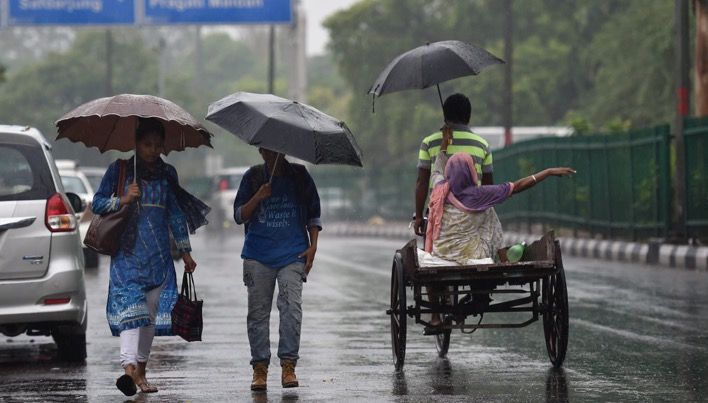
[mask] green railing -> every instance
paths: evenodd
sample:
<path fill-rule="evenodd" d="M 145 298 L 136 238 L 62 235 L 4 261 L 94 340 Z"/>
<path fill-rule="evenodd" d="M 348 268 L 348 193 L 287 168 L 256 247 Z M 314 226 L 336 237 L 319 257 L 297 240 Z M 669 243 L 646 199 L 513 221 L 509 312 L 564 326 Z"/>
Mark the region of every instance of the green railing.
<path fill-rule="evenodd" d="M 684 138 L 686 153 L 686 225 L 688 237 L 702 239 L 708 239 L 708 117 L 702 118 L 690 118 L 684 120 Z"/>
<path fill-rule="evenodd" d="M 583 235 L 591 236 L 600 235 L 608 238 L 643 239 L 656 236 L 666 236 L 669 230 L 670 212 L 669 125 L 653 127 L 621 134 L 543 138 L 517 143 L 494 152 L 494 179 L 496 183 L 518 179 L 548 167 L 567 166 L 575 168 L 578 173 L 571 178 L 552 178 L 525 192 L 518 194 L 497 208 L 501 220 L 507 225 L 516 226 L 522 225 L 530 226 L 538 224 L 556 228 L 566 228 Z"/>

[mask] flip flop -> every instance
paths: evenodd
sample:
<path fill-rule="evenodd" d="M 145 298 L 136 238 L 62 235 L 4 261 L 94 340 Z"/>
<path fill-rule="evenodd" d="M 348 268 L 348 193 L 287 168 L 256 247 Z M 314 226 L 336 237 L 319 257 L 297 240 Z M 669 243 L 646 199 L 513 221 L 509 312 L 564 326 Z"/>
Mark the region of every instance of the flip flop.
<path fill-rule="evenodd" d="M 137 388 L 131 376 L 127 374 L 125 374 L 116 379 L 116 386 L 124 395 L 129 396 L 134 396 L 137 392 Z"/>
<path fill-rule="evenodd" d="M 154 393 L 158 392 L 158 388 L 154 386 L 147 382 L 142 383 L 136 385 L 140 390 L 143 393 Z"/>

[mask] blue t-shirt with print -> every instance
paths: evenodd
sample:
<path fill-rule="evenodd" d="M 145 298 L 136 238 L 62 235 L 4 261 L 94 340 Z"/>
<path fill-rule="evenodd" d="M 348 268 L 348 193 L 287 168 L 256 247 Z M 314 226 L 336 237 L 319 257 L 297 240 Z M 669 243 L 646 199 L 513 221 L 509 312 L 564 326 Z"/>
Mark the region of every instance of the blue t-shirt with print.
<path fill-rule="evenodd" d="M 269 267 L 280 268 L 295 262 L 305 262 L 304 258 L 297 257 L 309 247 L 309 239 L 305 225 L 308 221 L 301 216 L 307 210 L 303 210 L 299 204 L 295 180 L 289 176 L 274 176 L 271 185 L 271 196 L 261 202 L 248 222 L 248 227 L 241 257 L 245 259 L 253 259 Z M 234 203 L 236 219 L 239 223 L 240 207 L 247 202 L 253 195 L 250 178 L 253 173 L 249 171 L 243 177 Z M 315 190 L 313 201 L 317 203 L 317 212 L 319 212 L 319 198 Z M 312 181 L 311 177 L 307 176 L 307 180 Z"/>

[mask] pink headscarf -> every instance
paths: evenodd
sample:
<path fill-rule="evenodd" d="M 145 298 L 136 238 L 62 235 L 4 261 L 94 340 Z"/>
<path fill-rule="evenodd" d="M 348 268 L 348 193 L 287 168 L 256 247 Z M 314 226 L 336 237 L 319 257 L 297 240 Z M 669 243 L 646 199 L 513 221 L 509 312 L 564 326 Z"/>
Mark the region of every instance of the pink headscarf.
<path fill-rule="evenodd" d="M 430 196 L 428 221 L 426 233 L 425 251 L 431 252 L 433 241 L 439 237 L 444 209 L 444 204 L 449 203 L 463 212 L 476 213 L 482 212 L 489 208 L 506 200 L 511 194 L 513 190 L 513 183 L 509 182 L 498 185 L 489 185 L 481 186 L 476 170 L 474 161 L 470 155 L 465 153 L 455 153 L 448 161 L 445 167 L 444 180 L 436 184 Z"/>

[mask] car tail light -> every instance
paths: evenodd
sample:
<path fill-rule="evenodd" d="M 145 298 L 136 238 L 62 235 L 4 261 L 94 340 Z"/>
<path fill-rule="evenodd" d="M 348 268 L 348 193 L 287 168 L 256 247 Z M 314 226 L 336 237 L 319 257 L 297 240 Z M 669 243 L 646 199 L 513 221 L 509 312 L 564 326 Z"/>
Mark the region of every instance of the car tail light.
<path fill-rule="evenodd" d="M 44 300 L 44 304 L 47 305 L 53 305 L 66 304 L 70 302 L 71 301 L 71 297 L 59 297 L 55 298 L 45 298 Z"/>
<path fill-rule="evenodd" d="M 224 179 L 222 179 L 219 183 L 219 190 L 221 191 L 228 190 L 228 180 Z"/>
<path fill-rule="evenodd" d="M 45 223 L 48 229 L 52 232 L 67 232 L 74 231 L 77 225 L 76 218 L 66 197 L 60 193 L 56 193 L 47 200 L 45 215 Z"/>

